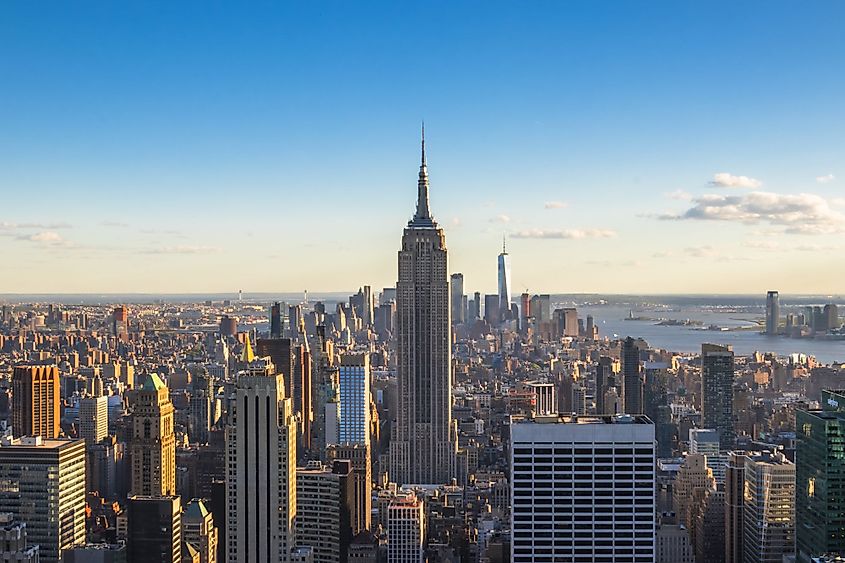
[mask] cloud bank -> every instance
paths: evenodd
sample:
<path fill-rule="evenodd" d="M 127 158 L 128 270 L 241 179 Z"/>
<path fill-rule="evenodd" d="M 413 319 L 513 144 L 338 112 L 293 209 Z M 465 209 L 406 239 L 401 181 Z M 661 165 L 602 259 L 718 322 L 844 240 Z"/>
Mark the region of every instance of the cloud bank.
<path fill-rule="evenodd" d="M 789 234 L 831 234 L 845 232 L 845 215 L 834 209 L 829 201 L 818 195 L 802 193 L 798 194 L 779 194 L 763 191 L 734 196 L 710 194 L 693 199 L 693 205 L 680 215 L 665 214 L 658 217 L 663 220 L 701 220 L 738 222 L 746 224 L 768 224 L 783 228 L 782 232 Z"/>

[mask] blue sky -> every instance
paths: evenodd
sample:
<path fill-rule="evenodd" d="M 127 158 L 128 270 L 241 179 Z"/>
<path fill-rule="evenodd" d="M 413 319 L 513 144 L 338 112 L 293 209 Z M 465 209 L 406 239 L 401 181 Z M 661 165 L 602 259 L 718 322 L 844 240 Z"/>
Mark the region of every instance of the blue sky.
<path fill-rule="evenodd" d="M 0 292 L 157 292 L 341 290 L 394 283 L 399 237 L 414 205 L 420 121 L 425 118 L 434 215 L 446 229 L 452 271 L 464 271 L 468 290 L 495 291 L 495 261 L 503 231 L 509 235 L 516 291 L 617 292 L 837 293 L 843 290 L 845 217 L 844 169 L 845 36 L 841 32 L 845 4 L 834 2 L 598 2 L 464 3 L 6 2 L 0 5 L 0 257 L 22 273 L 0 278 Z"/>

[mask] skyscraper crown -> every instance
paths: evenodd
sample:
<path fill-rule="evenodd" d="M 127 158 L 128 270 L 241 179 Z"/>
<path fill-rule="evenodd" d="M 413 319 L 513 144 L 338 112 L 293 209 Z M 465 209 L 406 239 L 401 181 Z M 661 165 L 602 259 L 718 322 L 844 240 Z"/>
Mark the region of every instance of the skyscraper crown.
<path fill-rule="evenodd" d="M 422 126 L 421 151 L 421 162 L 418 179 L 418 196 L 416 210 L 413 219 L 409 222 L 409 226 L 414 227 L 434 227 L 435 223 L 430 213 L 429 200 L 429 184 L 425 152 L 424 122 Z"/>

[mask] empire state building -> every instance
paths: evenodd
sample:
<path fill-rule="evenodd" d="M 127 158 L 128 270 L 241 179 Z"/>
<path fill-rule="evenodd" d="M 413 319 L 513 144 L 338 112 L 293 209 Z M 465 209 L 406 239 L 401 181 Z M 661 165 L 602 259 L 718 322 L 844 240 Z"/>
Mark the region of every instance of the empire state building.
<path fill-rule="evenodd" d="M 448 267 L 444 232 L 431 216 L 429 205 L 429 184 L 426 164 L 424 133 L 423 129 L 421 164 L 419 174 L 416 212 L 405 228 L 398 257 L 397 308 L 397 332 L 398 400 L 397 427 L 391 441 L 390 460 L 390 479 L 401 484 L 439 484 L 449 482 L 454 475 L 456 435 L 451 419 L 451 350 Z"/>

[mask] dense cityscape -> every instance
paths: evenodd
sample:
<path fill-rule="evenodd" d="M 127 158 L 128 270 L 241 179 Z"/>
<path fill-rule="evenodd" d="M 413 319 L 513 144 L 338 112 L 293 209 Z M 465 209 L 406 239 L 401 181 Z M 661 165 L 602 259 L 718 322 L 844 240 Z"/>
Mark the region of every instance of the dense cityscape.
<path fill-rule="evenodd" d="M 346 299 L 259 300 L 239 292 L 224 300 L 152 300 L 122 303 L 4 302 L 0 316 L 0 513 L 3 523 L 2 561 L 57 563 L 163 562 L 458 563 L 552 562 L 769 563 L 838 561 L 845 551 L 845 334 L 836 301 L 786 307 L 776 291 L 767 291 L 762 317 L 739 328 L 760 337 L 760 350 L 740 355 L 724 342 L 729 328 L 689 320 L 672 321 L 629 310 L 627 326 L 657 325 L 689 331 L 701 342 L 698 351 L 661 349 L 635 334 L 603 334 L 600 320 L 551 295 L 515 292 L 506 240 L 497 259 L 497 293 L 469 293 L 469 281 L 447 259 L 446 232 L 433 217 L 423 137 L 415 211 L 401 234 L 396 285 L 378 290 L 364 284 Z M 828 343 L 837 361 L 822 362 L 801 349 L 808 338 Z M 786 338 L 796 353 L 778 355 L 765 348 Z"/>

